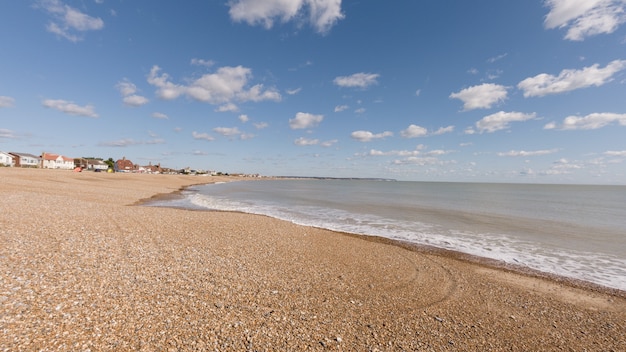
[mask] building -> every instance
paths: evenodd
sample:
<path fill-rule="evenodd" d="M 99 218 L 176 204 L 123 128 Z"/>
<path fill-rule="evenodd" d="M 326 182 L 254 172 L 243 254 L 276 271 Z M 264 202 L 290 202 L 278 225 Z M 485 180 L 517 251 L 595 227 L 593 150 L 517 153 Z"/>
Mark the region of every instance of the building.
<path fill-rule="evenodd" d="M 41 158 L 41 167 L 51 169 L 61 169 L 72 170 L 75 168 L 74 159 L 59 154 L 49 153 L 43 152 Z"/>
<path fill-rule="evenodd" d="M 4 152 L 0 152 L 0 166 L 14 166 L 14 160 L 13 156 L 8 153 Z"/>
<path fill-rule="evenodd" d="M 115 171 L 118 172 L 132 172 L 136 170 L 137 168 L 132 162 L 124 157 L 123 158 L 116 161 L 115 164 Z"/>
<path fill-rule="evenodd" d="M 40 167 L 40 157 L 31 154 L 25 153 L 13 152 L 8 153 L 13 157 L 15 167 L 27 167 L 36 168 Z"/>

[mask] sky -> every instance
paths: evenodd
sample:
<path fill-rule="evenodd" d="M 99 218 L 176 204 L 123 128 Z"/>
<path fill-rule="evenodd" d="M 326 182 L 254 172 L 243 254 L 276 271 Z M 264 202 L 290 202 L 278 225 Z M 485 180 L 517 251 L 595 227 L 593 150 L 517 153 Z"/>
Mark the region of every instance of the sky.
<path fill-rule="evenodd" d="M 27 0 L 0 2 L 0 151 L 39 154 L 47 152 L 74 157 L 128 158 L 136 164 L 279 176 L 371 177 L 426 181 L 626 184 L 626 0 L 538 0 L 530 1 L 393 0 L 191 0 L 187 1 L 117 0 Z"/>

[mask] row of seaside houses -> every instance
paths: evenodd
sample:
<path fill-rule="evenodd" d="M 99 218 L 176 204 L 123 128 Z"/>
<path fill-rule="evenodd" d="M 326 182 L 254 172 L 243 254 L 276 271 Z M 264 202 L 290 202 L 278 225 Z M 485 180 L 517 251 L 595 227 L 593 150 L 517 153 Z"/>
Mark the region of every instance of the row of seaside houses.
<path fill-rule="evenodd" d="M 45 152 L 38 156 L 29 153 L 13 152 L 4 152 L 0 151 L 0 166 L 30 168 L 60 169 L 73 170 L 77 168 L 96 171 L 107 171 L 110 166 L 101 159 L 93 158 L 72 158 L 58 154 Z M 164 171 L 159 164 L 155 165 L 150 164 L 146 166 L 141 166 L 123 157 L 114 163 L 114 171 L 123 172 L 132 172 L 161 173 Z"/>

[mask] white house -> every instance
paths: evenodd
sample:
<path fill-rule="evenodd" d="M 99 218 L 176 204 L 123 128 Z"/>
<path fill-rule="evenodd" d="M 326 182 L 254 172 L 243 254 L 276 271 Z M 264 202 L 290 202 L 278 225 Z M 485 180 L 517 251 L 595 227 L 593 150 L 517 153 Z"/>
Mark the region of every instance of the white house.
<path fill-rule="evenodd" d="M 30 154 L 24 153 L 10 152 L 9 154 L 13 156 L 14 158 L 16 168 L 17 167 L 32 167 L 36 168 L 39 167 L 40 162 L 40 158 L 37 156 Z"/>
<path fill-rule="evenodd" d="M 62 169 L 73 170 L 75 166 L 74 163 L 74 159 L 62 155 L 50 153 L 45 153 L 45 151 L 42 155 L 42 167 L 52 169 Z"/>
<path fill-rule="evenodd" d="M 14 166 L 14 163 L 13 156 L 8 153 L 0 151 L 0 165 L 5 166 Z"/>

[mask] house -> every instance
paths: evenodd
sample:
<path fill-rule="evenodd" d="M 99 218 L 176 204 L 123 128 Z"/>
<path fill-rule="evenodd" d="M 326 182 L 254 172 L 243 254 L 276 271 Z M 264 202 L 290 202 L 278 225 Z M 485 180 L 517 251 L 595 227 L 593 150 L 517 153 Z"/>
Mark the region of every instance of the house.
<path fill-rule="evenodd" d="M 23 167 L 23 168 L 27 167 L 36 168 L 40 166 L 40 157 L 27 153 L 9 152 L 10 155 L 13 156 L 14 164 L 17 167 Z"/>
<path fill-rule="evenodd" d="M 124 157 L 123 158 L 116 161 L 115 164 L 115 171 L 118 172 L 132 172 L 136 170 L 137 169 L 135 165 L 129 160 Z"/>
<path fill-rule="evenodd" d="M 86 159 L 87 163 L 87 169 L 90 170 L 97 171 L 95 170 L 105 171 L 109 168 L 108 164 L 103 161 L 104 160 L 96 159 Z"/>
<path fill-rule="evenodd" d="M 141 172 L 150 173 L 155 174 L 162 173 L 162 170 L 160 164 L 154 165 L 151 164 L 151 161 L 148 166 L 143 166 L 139 168 Z"/>
<path fill-rule="evenodd" d="M 74 163 L 74 159 L 61 155 L 52 153 L 48 153 L 44 152 L 41 157 L 41 164 L 42 168 L 55 169 L 62 169 L 73 170 L 75 167 Z"/>
<path fill-rule="evenodd" d="M 13 156 L 8 153 L 4 152 L 0 152 L 0 166 L 14 166 L 14 160 Z"/>

